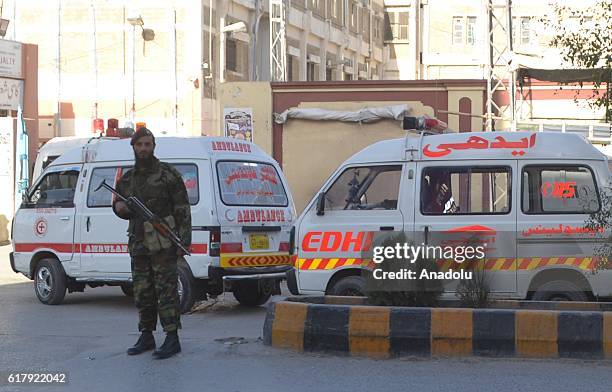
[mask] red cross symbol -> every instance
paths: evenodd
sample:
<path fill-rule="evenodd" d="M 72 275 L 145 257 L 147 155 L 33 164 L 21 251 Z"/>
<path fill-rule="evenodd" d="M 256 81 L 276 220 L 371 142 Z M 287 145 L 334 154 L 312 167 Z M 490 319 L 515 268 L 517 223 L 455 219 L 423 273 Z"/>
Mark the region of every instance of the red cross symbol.
<path fill-rule="evenodd" d="M 45 234 L 45 233 L 47 229 L 47 223 L 43 220 L 41 220 L 36 223 L 36 232 L 41 235 Z"/>

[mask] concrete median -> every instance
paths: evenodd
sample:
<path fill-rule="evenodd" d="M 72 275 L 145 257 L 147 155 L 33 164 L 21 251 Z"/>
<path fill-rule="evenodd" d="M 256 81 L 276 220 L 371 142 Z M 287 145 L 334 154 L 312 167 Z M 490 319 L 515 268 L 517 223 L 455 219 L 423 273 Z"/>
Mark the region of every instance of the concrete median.
<path fill-rule="evenodd" d="M 368 306 L 364 298 L 354 297 L 295 297 L 269 305 L 264 327 L 264 343 L 275 347 L 286 348 L 302 352 L 323 352 L 345 355 L 379 358 L 392 358 L 406 356 L 486 356 L 540 358 L 577 358 L 612 359 L 612 312 L 608 303 L 591 303 L 565 302 L 543 303 L 543 309 L 537 309 L 538 302 L 518 301 L 493 301 L 490 308 L 475 309 L 452 307 L 453 301 L 442 301 L 439 308 L 424 308 Z"/>

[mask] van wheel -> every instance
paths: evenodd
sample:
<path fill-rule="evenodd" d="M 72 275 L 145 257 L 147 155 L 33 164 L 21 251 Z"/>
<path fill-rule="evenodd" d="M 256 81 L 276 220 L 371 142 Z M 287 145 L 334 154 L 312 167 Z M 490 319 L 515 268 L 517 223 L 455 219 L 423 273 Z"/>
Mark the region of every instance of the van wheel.
<path fill-rule="evenodd" d="M 233 293 L 234 297 L 241 305 L 251 307 L 262 305 L 268 301 L 272 294 L 271 290 L 260 287 L 259 282 L 255 280 L 247 280 L 234 283 Z"/>
<path fill-rule="evenodd" d="M 559 280 L 555 281 L 551 281 L 544 284 L 537 288 L 531 299 L 535 301 L 588 301 L 587 295 L 572 283 L 566 281 Z"/>
<path fill-rule="evenodd" d="M 40 302 L 50 305 L 55 305 L 61 303 L 65 297 L 67 285 L 67 279 L 63 268 L 58 260 L 47 258 L 48 259 L 43 259 L 37 264 L 34 275 L 34 284 L 35 292 Z"/>
<path fill-rule="evenodd" d="M 131 284 L 122 284 L 121 287 L 122 292 L 128 297 L 134 297 L 133 285 Z"/>
<path fill-rule="evenodd" d="M 179 295 L 180 311 L 182 314 L 190 311 L 193 306 L 195 302 L 195 279 L 192 274 L 188 266 L 180 263 L 178 265 L 178 279 L 177 286 Z"/>
<path fill-rule="evenodd" d="M 330 291 L 331 295 L 342 296 L 365 296 L 366 290 L 365 291 L 366 284 L 366 280 L 361 276 L 349 276 L 341 279 L 334 284 Z"/>

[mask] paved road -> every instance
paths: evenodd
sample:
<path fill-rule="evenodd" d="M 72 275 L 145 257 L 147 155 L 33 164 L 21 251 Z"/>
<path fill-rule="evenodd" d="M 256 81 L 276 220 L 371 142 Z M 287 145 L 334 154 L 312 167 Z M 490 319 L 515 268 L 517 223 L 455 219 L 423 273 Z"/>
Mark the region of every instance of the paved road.
<path fill-rule="evenodd" d="M 61 306 L 44 306 L 35 299 L 31 282 L 13 273 L 8 265 L 8 247 L 0 247 L 0 371 L 44 370 L 69 372 L 69 385 L 44 390 L 71 391 L 243 391 L 289 391 L 293 392 L 346 391 L 528 391 L 609 391 L 612 384 L 612 361 L 482 359 L 478 358 L 454 359 L 422 359 L 376 360 L 296 353 L 263 346 L 260 340 L 265 308 L 248 309 L 240 308 L 229 294 L 213 305 L 205 302 L 195 313 L 182 317 L 183 329 L 180 334 L 184 352 L 166 361 L 153 361 L 148 353 L 137 357 L 128 357 L 124 350 L 137 339 L 136 323 L 137 315 L 131 300 L 123 295 L 119 288 L 110 287 L 89 289 L 84 293 L 69 294 Z M 156 337 L 160 343 L 164 334 L 158 332 Z M 0 390 L 14 390 L 5 385 Z M 23 390 L 33 391 L 39 388 L 31 387 Z"/>

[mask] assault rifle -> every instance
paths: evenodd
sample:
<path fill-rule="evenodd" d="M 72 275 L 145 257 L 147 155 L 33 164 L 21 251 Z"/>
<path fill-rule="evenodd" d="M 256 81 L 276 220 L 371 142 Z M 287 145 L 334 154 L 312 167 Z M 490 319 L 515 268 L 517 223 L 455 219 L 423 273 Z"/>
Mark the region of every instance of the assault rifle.
<path fill-rule="evenodd" d="M 103 180 L 99 186 L 94 190 L 97 191 L 103 187 L 108 190 L 122 201 L 125 202 L 130 210 L 138 215 L 145 221 L 149 222 L 157 232 L 167 238 L 187 255 L 192 255 L 181 243 L 181 240 L 165 221 L 150 210 L 135 196 L 131 196 L 127 198 L 122 195 L 115 189 L 109 185 Z"/>

